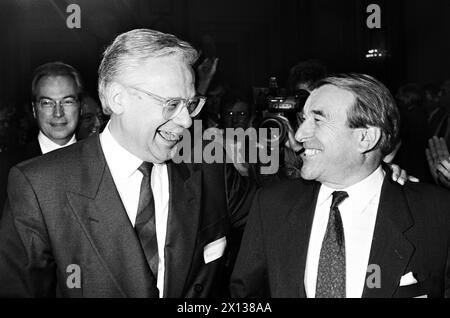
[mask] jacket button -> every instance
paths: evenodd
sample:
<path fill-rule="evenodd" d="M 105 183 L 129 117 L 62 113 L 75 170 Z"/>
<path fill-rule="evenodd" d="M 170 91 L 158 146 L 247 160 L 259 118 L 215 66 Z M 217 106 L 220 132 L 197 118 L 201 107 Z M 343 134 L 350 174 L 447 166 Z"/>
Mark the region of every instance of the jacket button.
<path fill-rule="evenodd" d="M 194 291 L 198 293 L 202 292 L 203 288 L 204 287 L 200 284 L 195 284 L 194 287 Z"/>

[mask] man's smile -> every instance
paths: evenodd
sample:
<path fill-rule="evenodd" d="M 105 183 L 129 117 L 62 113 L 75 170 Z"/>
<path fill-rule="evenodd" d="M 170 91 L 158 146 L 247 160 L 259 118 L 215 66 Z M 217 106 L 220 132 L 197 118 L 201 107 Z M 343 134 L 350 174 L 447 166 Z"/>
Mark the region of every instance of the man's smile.
<path fill-rule="evenodd" d="M 322 150 L 316 149 L 305 149 L 305 150 L 302 155 L 304 157 L 313 157 L 317 155 L 318 154 L 322 153 Z"/>
<path fill-rule="evenodd" d="M 158 129 L 157 132 L 160 137 L 161 135 L 161 138 L 169 143 L 174 144 L 178 143 L 182 138 L 183 137 L 181 132 L 179 133 L 172 132 L 160 129 Z"/>

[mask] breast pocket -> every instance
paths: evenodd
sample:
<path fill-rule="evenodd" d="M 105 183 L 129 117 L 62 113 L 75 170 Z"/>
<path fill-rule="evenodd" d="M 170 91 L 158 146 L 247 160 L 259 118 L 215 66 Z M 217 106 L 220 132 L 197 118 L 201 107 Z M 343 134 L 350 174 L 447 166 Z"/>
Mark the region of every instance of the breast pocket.
<path fill-rule="evenodd" d="M 428 298 L 429 294 L 429 290 L 427 287 L 428 283 L 428 279 L 424 281 L 420 281 L 417 283 L 412 285 L 399 287 L 399 288 L 396 294 L 396 297 L 401 298 Z"/>
<path fill-rule="evenodd" d="M 210 263 L 222 257 L 224 254 L 227 244 L 227 237 L 230 227 L 229 222 L 227 218 L 223 218 L 218 221 L 205 227 L 199 231 L 198 236 L 198 246 L 202 249 L 203 257 L 205 264 Z"/>

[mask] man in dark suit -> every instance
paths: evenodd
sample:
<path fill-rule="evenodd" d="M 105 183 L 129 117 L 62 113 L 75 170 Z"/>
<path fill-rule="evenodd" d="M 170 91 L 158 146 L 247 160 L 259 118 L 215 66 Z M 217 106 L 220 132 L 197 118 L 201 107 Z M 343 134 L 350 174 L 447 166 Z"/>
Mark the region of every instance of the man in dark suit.
<path fill-rule="evenodd" d="M 231 292 L 233 297 L 302 297 L 315 298 L 406 297 L 439 297 L 450 296 L 450 196 L 447 191 L 430 185 L 408 183 L 403 187 L 391 181 L 381 164 L 382 158 L 392 151 L 398 141 L 399 115 L 394 100 L 385 86 L 370 76 L 353 74 L 329 77 L 319 82 L 305 105 L 302 123 L 294 138 L 304 147 L 302 158 L 304 162 L 301 172 L 304 180 L 290 181 L 260 190 L 255 198 L 231 280 Z"/>
<path fill-rule="evenodd" d="M 45 155 L 12 168 L 9 180 L 9 194 L 0 231 L 0 295 L 17 297 L 208 297 L 219 296 L 228 285 L 224 280 L 227 263 L 227 241 L 232 228 L 240 228 L 244 225 L 254 191 L 231 166 L 220 164 L 183 163 L 175 164 L 171 161 L 183 133 L 192 123 L 192 119 L 201 109 L 205 100 L 195 96 L 194 78 L 191 66 L 197 58 L 197 52 L 188 44 L 171 35 L 145 29 L 138 29 L 119 35 L 106 50 L 99 69 L 99 92 L 104 112 L 112 117 L 102 135 L 90 137 L 69 147 Z"/>
<path fill-rule="evenodd" d="M 9 149 L 6 153 L 0 153 L 0 218 L 6 197 L 6 190 L 9 171 L 15 164 L 60 148 L 68 146 L 76 142 L 75 131 L 79 120 L 80 112 L 80 102 L 83 91 L 83 86 L 80 74 L 76 69 L 69 65 L 59 62 L 52 62 L 41 65 L 34 71 L 31 85 L 32 105 L 33 114 L 39 128 L 39 135 L 28 144 Z"/>

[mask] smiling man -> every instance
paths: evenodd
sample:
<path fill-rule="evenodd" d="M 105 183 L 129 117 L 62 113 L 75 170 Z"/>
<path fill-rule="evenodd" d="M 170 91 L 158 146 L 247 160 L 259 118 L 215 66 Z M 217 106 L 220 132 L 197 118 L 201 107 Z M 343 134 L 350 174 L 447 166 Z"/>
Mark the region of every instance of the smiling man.
<path fill-rule="evenodd" d="M 217 164 L 175 164 L 171 161 L 184 130 L 191 126 L 193 117 L 198 114 L 204 103 L 204 98 L 196 96 L 192 66 L 198 54 L 187 42 L 181 41 L 172 35 L 146 29 L 138 29 L 119 35 L 105 51 L 99 70 L 99 93 L 104 113 L 110 116 L 110 120 L 101 135 L 94 135 L 74 145 L 19 165 L 11 170 L 6 207 L 0 228 L 0 296 L 18 297 L 218 297 L 226 292 L 228 283 L 230 233 L 232 228 L 241 229 L 245 223 L 254 191 L 231 165 Z"/>
<path fill-rule="evenodd" d="M 79 119 L 81 111 L 79 102 L 83 93 L 83 85 L 80 74 L 76 69 L 69 65 L 61 62 L 50 62 L 42 65 L 36 68 L 33 74 L 31 85 L 32 109 L 39 131 L 37 138 L 31 140 L 28 144 L 15 147 L 4 153 L 0 154 L 0 217 L 3 206 L 6 199 L 6 189 L 9 171 L 15 164 L 70 145 L 76 142 L 75 132 Z"/>
<path fill-rule="evenodd" d="M 368 75 L 350 74 L 325 78 L 317 83 L 305 105 L 302 122 L 295 136 L 303 150 L 302 180 L 290 181 L 260 190 L 255 197 L 232 278 L 231 289 L 234 297 L 305 297 L 312 298 L 411 297 L 450 297 L 450 194 L 432 185 L 408 183 L 403 187 L 392 180 L 382 165 L 382 159 L 394 149 L 398 141 L 399 114 L 392 96 L 383 84 Z"/>
<path fill-rule="evenodd" d="M 82 90 L 82 86 L 80 77 L 77 71 L 70 66 L 62 63 L 57 62 L 43 65 L 36 70 L 32 82 L 33 114 L 37 121 L 40 131 L 38 137 L 39 144 L 43 154 L 56 149 L 75 143 L 75 130 L 77 126 L 80 114 L 80 102 Z"/>

